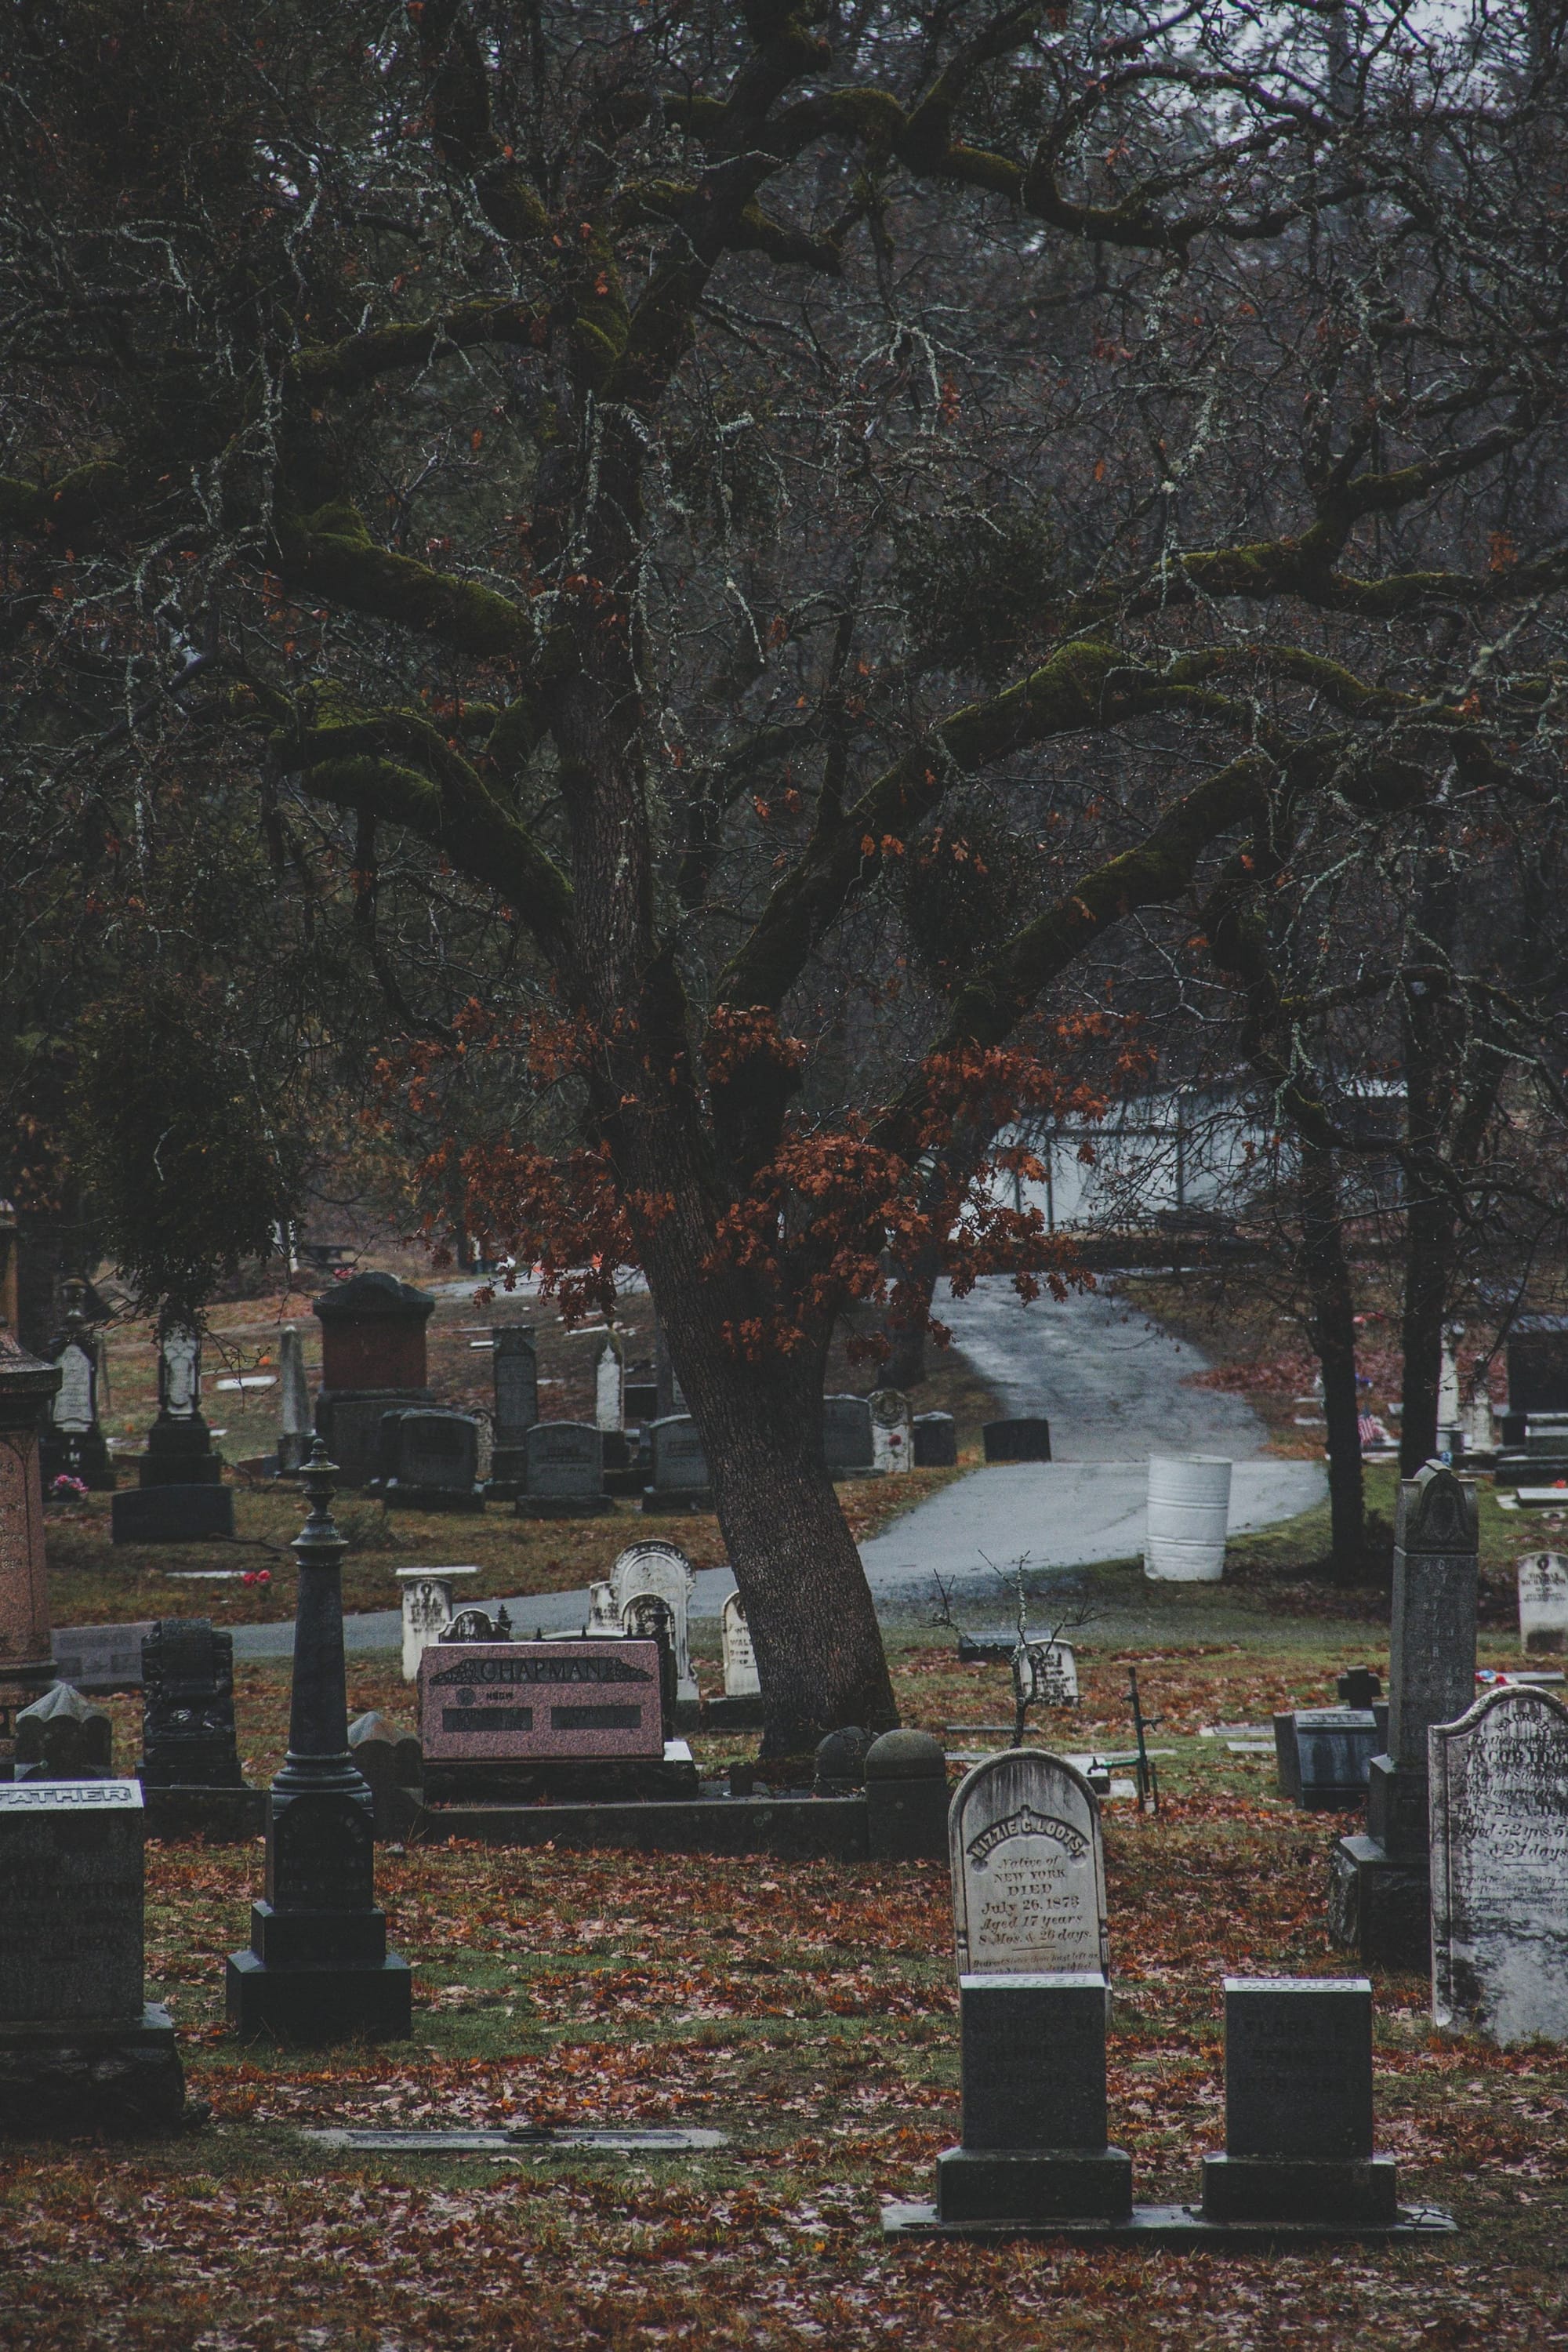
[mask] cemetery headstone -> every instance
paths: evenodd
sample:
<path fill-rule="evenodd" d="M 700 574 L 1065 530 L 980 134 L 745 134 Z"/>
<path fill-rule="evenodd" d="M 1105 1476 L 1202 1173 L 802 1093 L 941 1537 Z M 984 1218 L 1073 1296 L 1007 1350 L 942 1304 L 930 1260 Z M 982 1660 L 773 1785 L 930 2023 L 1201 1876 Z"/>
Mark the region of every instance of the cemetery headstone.
<path fill-rule="evenodd" d="M 62 1681 L 16 1717 L 15 1777 L 17 1781 L 107 1780 L 114 1777 L 112 1727 L 109 1715 L 89 1706 L 80 1693 Z"/>
<path fill-rule="evenodd" d="M 1568 1707 L 1547 1691 L 1513 1686 L 1490 1691 L 1455 1722 L 1430 1730 L 1433 2015 L 1439 2027 L 1482 2035 L 1503 2047 L 1535 2038 L 1568 2042 Z"/>
<path fill-rule="evenodd" d="M 492 1328 L 493 1425 L 490 1475 L 486 1493 L 494 1500 L 514 1499 L 526 1489 L 526 1444 L 528 1433 L 539 1421 L 537 1343 L 535 1327 L 515 1324 Z"/>
<path fill-rule="evenodd" d="M 1365 1979 L 1285 1979 L 1226 1978 L 1226 2151 L 1205 2158 L 1203 2207 L 1205 2220 L 1223 2223 L 1313 2223 L 1351 2227 L 1392 2225 L 1398 2218 L 1396 2166 L 1373 2153 L 1372 1987 Z"/>
<path fill-rule="evenodd" d="M 958 1457 L 956 1426 L 953 1415 L 937 1411 L 915 1416 L 912 1424 L 912 1449 L 915 1467 L 935 1467 L 956 1466 Z"/>
<path fill-rule="evenodd" d="M 618 1433 L 624 1428 L 625 1412 L 623 1400 L 624 1361 L 620 1340 L 615 1331 L 607 1331 L 595 1350 L 594 1370 L 596 1425 L 605 1433 Z"/>
<path fill-rule="evenodd" d="M 900 1728 L 882 1734 L 867 1748 L 864 1763 L 868 1856 L 872 1860 L 943 1860 L 947 1853 L 948 1789 L 945 1757 L 940 1740 L 920 1730 Z"/>
<path fill-rule="evenodd" d="M 361 1489 L 374 1474 L 382 1416 L 399 1406 L 434 1403 L 427 1382 L 426 1328 L 436 1300 L 388 1273 L 368 1272 L 332 1285 L 312 1305 L 322 1331 L 322 1383 L 315 1404 L 315 1430 L 341 1466 L 340 1486 Z"/>
<path fill-rule="evenodd" d="M 143 1722 L 140 1780 L 148 1788 L 218 1788 L 244 1785 L 237 1745 L 233 1683 L 233 1635 L 203 1619 L 156 1621 L 142 1645 Z"/>
<path fill-rule="evenodd" d="M 280 1475 L 293 1475 L 300 1469 L 310 1448 L 311 1426 L 311 1410 L 301 1335 L 296 1324 L 284 1325 L 279 1336 L 279 1392 L 280 1423 L 277 1465 Z"/>
<path fill-rule="evenodd" d="M 265 2032 L 301 2042 L 324 2042 L 353 2036 L 406 2038 L 411 2030 L 411 1977 L 406 1962 L 387 1952 L 385 1916 L 375 1903 L 374 1882 L 374 1800 L 348 1747 L 341 1574 L 346 1545 L 330 1515 L 335 1472 L 319 1438 L 300 1475 L 311 1512 L 293 1547 L 299 1569 L 289 1751 L 268 1802 L 266 1897 L 253 1906 L 251 1947 L 228 1958 L 226 1990 L 228 2022 L 244 2038 Z"/>
<path fill-rule="evenodd" d="M 1026 1705 L 1058 1708 L 1079 1704 L 1079 1688 L 1075 1653 L 1070 1645 L 1063 1642 L 1026 1643 L 1013 1652 L 1015 1690 Z"/>
<path fill-rule="evenodd" d="M 423 1786 L 423 1752 L 420 1742 L 410 1735 L 396 1733 L 378 1711 L 361 1715 L 348 1728 L 348 1746 L 353 1760 L 371 1790 L 376 1841 L 388 1843 L 405 1838 L 413 1821 L 414 1793 Z"/>
<path fill-rule="evenodd" d="M 1371 1708 L 1345 1708 L 1296 1710 L 1275 1715 L 1274 1727 L 1281 1791 L 1304 1809 L 1345 1810 L 1364 1802 L 1371 1760 L 1379 1745 L 1378 1719 Z"/>
<path fill-rule="evenodd" d="M 153 1621 L 139 1621 L 128 1623 L 54 1629 L 51 1638 L 54 1668 L 58 1679 L 86 1692 L 130 1691 L 142 1689 L 142 1644 L 153 1629 Z"/>
<path fill-rule="evenodd" d="M 56 1678 L 51 1652 L 45 1551 L 44 1515 L 39 1472 L 39 1421 L 58 1385 L 58 1369 L 24 1351 L 10 1328 L 0 1328 L 0 1743 L 10 1746 L 16 1712 L 29 1704 Z"/>
<path fill-rule="evenodd" d="M 41 1444 L 40 1470 L 46 1491 L 56 1476 L 75 1476 L 94 1491 L 112 1491 L 117 1478 L 100 1420 L 98 1400 L 100 1365 L 99 1342 L 84 1310 L 88 1286 L 80 1278 L 71 1278 L 61 1287 L 66 1314 L 63 1332 L 48 1350 L 61 1375 Z"/>
<path fill-rule="evenodd" d="M 426 1652 L 420 1669 L 422 1745 L 427 1764 L 572 1759 L 662 1759 L 665 1741 L 658 1644 L 648 1638 L 445 1645 Z"/>
<path fill-rule="evenodd" d="M 868 1736 L 858 1726 L 841 1727 L 825 1737 L 816 1750 L 813 1793 L 817 1796 L 840 1796 L 855 1793 L 864 1786 L 866 1755 L 871 1743 Z"/>
<path fill-rule="evenodd" d="M 591 1424 L 559 1421 L 539 1422 L 528 1432 L 523 1449 L 525 1460 L 524 1488 L 513 1507 L 519 1516 L 541 1517 L 601 1515 L 615 1508 L 605 1489 L 603 1433 Z"/>
<path fill-rule="evenodd" d="M 1109 1972 L 1109 1948 L 1104 1864 L 1099 1803 L 1084 1776 L 1059 1757 L 1031 1749 L 1005 1751 L 972 1768 L 952 1798 L 949 1828 L 958 1965 L 961 1974 Z"/>
<path fill-rule="evenodd" d="M 1049 1423 L 1045 1417 L 1023 1415 L 984 1423 L 982 1433 L 986 1463 L 1047 1462 L 1051 1460 Z"/>
<path fill-rule="evenodd" d="M 824 1396 L 823 1404 L 823 1440 L 827 1466 L 834 1478 L 871 1475 L 874 1465 L 874 1445 L 869 1402 L 867 1398 L 847 1393 Z"/>
<path fill-rule="evenodd" d="M 626 1425 L 644 1425 L 659 1417 L 658 1391 L 654 1367 L 651 1359 L 639 1359 L 626 1368 L 623 1391 L 625 1421 Z"/>
<path fill-rule="evenodd" d="M 438 1406 L 403 1407 L 382 1415 L 375 1475 L 367 1483 L 367 1491 L 389 1504 L 426 1509 L 475 1509 L 482 1507 L 485 1495 L 478 1481 L 479 1423 L 473 1416 Z"/>
<path fill-rule="evenodd" d="M 159 1339 L 159 1412 L 148 1433 L 146 1450 L 137 1462 L 138 1488 L 113 1496 L 110 1536 L 115 1543 L 170 1543 L 230 1537 L 235 1533 L 233 1493 L 222 1485 L 222 1458 L 212 1447 L 209 1430 L 201 1411 L 201 1339 L 195 1328 L 176 1320 L 165 1324 Z"/>
<path fill-rule="evenodd" d="M 611 1570 L 610 1586 L 623 1625 L 626 1624 L 629 1607 L 642 1595 L 652 1594 L 670 1610 L 677 1684 L 677 1704 L 696 1703 L 699 1694 L 690 1661 L 689 1622 L 690 1601 L 696 1578 L 690 1560 L 677 1546 L 652 1539 L 633 1545 L 620 1554 Z"/>
<path fill-rule="evenodd" d="M 658 1653 L 661 1720 L 667 1742 L 672 1737 L 677 1726 L 678 1685 L 674 1610 L 656 1592 L 645 1591 L 634 1593 L 626 1603 L 623 1622 L 624 1636 L 634 1640 L 653 1641 Z"/>
<path fill-rule="evenodd" d="M 689 1415 L 679 1414 L 654 1422 L 647 1430 L 652 1472 L 652 1482 L 643 1489 L 642 1506 L 645 1512 L 706 1513 L 713 1508 L 708 1463 L 700 1430 Z"/>
<path fill-rule="evenodd" d="M 1517 1568 L 1519 1620 L 1521 1646 L 1527 1654 L 1560 1653 L 1568 1642 L 1568 1557 L 1550 1551 L 1521 1556 Z"/>
<path fill-rule="evenodd" d="M 1402 1482 L 1396 1510 L 1387 1751 L 1369 1762 L 1367 1833 L 1340 1840 L 1331 1862 L 1329 1926 L 1331 1941 L 1369 1963 L 1425 1969 L 1429 1960 L 1428 1786 L 1427 1734 L 1433 1725 L 1452 1722 L 1468 1710 L 1474 1696 L 1477 1611 L 1478 1507 L 1474 1482 L 1432 1463 L 1415 1478 Z"/>
<path fill-rule="evenodd" d="M 871 1417 L 874 1469 L 883 1475 L 909 1472 L 914 1467 L 912 1414 L 909 1400 L 903 1392 L 894 1389 L 884 1389 L 874 1391 L 868 1400 Z"/>
<path fill-rule="evenodd" d="M 607 1580 L 592 1583 L 588 1588 L 590 1607 L 587 1632 L 592 1635 L 600 1637 L 619 1635 L 623 1630 L 611 1583 Z"/>
<path fill-rule="evenodd" d="M 99 2131 L 153 2132 L 179 2128 L 184 2118 L 184 2079 L 167 2011 L 145 2002 L 143 1988 L 143 1821 L 142 1790 L 134 1780 L 92 1780 L 0 1785 L 0 2133 L 21 2137 Z"/>
<path fill-rule="evenodd" d="M 1104 1978 L 1097 1971 L 1011 1971 L 959 1974 L 963 2107 L 962 2143 L 937 2160 L 937 2218 L 945 2225 L 1131 2220 L 1132 2206 L 1131 2161 L 1126 2153 L 1107 2144 L 1106 2053 L 1107 1998 Z"/>
<path fill-rule="evenodd" d="M 761 1687 L 754 1651 L 743 1602 L 738 1591 L 726 1597 L 721 1612 L 721 1634 L 725 1696 L 732 1700 L 760 1696 Z"/>
<path fill-rule="evenodd" d="M 1568 1316 L 1531 1315 L 1516 1318 L 1507 1342 L 1508 1407 L 1510 1417 L 1568 1413 Z"/>
<path fill-rule="evenodd" d="M 395 1571 L 401 1590 L 402 1635 L 401 1670 L 404 1682 L 417 1681 L 419 1661 L 425 1650 L 437 1640 L 455 1612 L 455 1596 L 463 1580 L 479 1576 L 478 1566 L 410 1567 Z"/>
<path fill-rule="evenodd" d="M 1359 1709 L 1370 1708 L 1382 1696 L 1383 1685 L 1381 1676 L 1374 1671 L 1364 1668 L 1353 1668 L 1340 1675 L 1337 1680 L 1337 1696 L 1341 1706 Z"/>

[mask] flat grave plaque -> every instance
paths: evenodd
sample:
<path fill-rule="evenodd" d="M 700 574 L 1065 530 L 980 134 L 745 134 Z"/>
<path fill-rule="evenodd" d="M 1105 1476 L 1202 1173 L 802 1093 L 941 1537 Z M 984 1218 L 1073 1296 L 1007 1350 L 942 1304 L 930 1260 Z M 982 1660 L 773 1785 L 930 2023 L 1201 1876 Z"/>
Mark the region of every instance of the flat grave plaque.
<path fill-rule="evenodd" d="M 690 2153 L 718 2149 L 730 2144 L 727 2133 L 704 2127 L 562 2126 L 547 2128 L 472 2129 L 306 2128 L 300 2136 L 322 2147 L 365 2153 L 467 2153 L 524 2158 L 559 2149 L 604 2154 Z"/>
<path fill-rule="evenodd" d="M 611 1641 L 579 1640 L 505 1643 L 474 1643 L 437 1646 L 425 1652 L 419 1666 L 422 1741 L 426 1760 L 446 1762 L 609 1758 L 662 1759 L 665 1750 L 657 1643 L 624 1637 Z"/>

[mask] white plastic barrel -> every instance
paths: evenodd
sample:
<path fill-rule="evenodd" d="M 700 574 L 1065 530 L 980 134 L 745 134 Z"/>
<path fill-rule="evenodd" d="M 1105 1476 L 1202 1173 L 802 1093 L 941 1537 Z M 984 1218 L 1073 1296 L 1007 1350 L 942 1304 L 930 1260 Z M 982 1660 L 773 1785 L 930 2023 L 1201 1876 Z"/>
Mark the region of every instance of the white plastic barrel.
<path fill-rule="evenodd" d="M 1152 1457 L 1149 1461 L 1146 1535 L 1144 1564 L 1147 1578 L 1173 1581 L 1218 1581 L 1223 1575 L 1232 1472 L 1231 1461 L 1217 1457 Z"/>

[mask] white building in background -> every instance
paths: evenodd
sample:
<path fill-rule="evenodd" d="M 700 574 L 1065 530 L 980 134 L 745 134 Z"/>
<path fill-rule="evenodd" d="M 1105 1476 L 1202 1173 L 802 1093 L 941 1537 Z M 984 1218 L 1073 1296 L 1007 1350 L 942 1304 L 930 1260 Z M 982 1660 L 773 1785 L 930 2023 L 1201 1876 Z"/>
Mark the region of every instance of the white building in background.
<path fill-rule="evenodd" d="M 1133 1229 L 1173 1217 L 1236 1219 L 1245 1214 L 1258 1192 L 1289 1176 L 1295 1160 L 1291 1139 L 1259 1113 L 1255 1085 L 1225 1079 L 1210 1085 L 1163 1089 L 1113 1102 L 1100 1122 L 1014 1129 L 1001 1140 L 1026 1142 L 1047 1170 L 1042 1180 L 998 1178 L 998 1191 L 1019 1207 L 1038 1209 L 1047 1228 Z M 1339 1097 L 1335 1114 L 1341 1124 L 1366 1141 L 1391 1140 L 1397 1129 L 1405 1093 L 1402 1080 L 1363 1079 Z M 1363 1214 L 1397 1197 L 1397 1165 L 1376 1150 L 1341 1160 L 1348 1208 Z"/>

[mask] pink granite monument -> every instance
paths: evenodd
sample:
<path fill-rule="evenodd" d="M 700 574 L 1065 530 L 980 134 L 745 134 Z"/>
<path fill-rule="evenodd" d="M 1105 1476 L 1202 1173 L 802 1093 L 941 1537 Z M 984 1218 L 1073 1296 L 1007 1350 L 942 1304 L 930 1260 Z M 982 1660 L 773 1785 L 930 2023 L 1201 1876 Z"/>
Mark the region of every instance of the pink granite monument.
<path fill-rule="evenodd" d="M 600 1759 L 661 1760 L 665 1753 L 658 1644 L 650 1640 L 625 1639 L 506 1643 L 441 1642 L 426 1649 L 419 1660 L 421 1735 L 426 1760 L 438 1763 Z"/>

